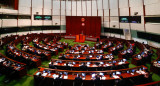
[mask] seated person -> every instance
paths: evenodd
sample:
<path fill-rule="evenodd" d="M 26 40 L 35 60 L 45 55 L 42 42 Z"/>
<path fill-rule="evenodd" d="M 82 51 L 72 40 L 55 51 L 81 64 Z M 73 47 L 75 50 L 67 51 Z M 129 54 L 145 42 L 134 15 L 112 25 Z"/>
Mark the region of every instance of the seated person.
<path fill-rule="evenodd" d="M 84 47 L 89 47 L 86 45 L 84 45 Z"/>
<path fill-rule="evenodd" d="M 60 59 L 65 60 L 66 58 L 64 54 L 62 54 L 62 57 L 61 55 Z"/>
<path fill-rule="evenodd" d="M 85 63 L 82 63 L 81 67 L 80 65 L 80 68 L 82 71 L 86 71 L 87 69 L 87 67 Z"/>
<path fill-rule="evenodd" d="M 87 61 L 91 59 L 90 58 L 88 55 L 86 58 Z"/>
<path fill-rule="evenodd" d="M 56 69 L 55 65 L 54 67 L 54 62 L 52 60 L 50 65 L 49 63 L 49 68 Z"/>
<path fill-rule="evenodd" d="M 63 80 L 61 76 L 61 73 L 54 81 L 53 86 L 61 86 L 62 84 L 62 80 Z"/>
<path fill-rule="evenodd" d="M 111 70 L 116 70 L 116 66 L 114 62 L 112 67 L 111 65 Z"/>
<path fill-rule="evenodd" d="M 75 77 L 74 84 L 74 86 L 82 86 L 82 79 L 78 73 L 77 77 Z"/>
<path fill-rule="evenodd" d="M 72 46 L 69 46 L 70 51 L 72 48 Z"/>
<path fill-rule="evenodd" d="M 37 78 L 36 83 L 37 81 L 36 85 L 37 83 L 37 86 L 43 86 L 44 85 L 44 81 L 45 77 L 42 76 L 42 73 L 40 73 Z"/>
<path fill-rule="evenodd" d="M 122 76 L 120 76 L 120 80 L 118 81 L 116 86 L 127 86 L 126 82 Z"/>
<path fill-rule="evenodd" d="M 102 81 L 100 79 L 100 75 L 96 75 L 95 80 L 94 78 L 94 83 L 95 85 L 93 86 L 102 86 Z"/>

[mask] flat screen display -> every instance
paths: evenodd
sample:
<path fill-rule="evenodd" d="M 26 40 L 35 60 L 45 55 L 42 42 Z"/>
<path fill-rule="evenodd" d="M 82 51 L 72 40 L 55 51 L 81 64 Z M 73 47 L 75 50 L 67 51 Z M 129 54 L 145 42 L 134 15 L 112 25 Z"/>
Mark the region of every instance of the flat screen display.
<path fill-rule="evenodd" d="M 48 15 L 34 15 L 34 20 L 52 20 L 52 16 Z"/>

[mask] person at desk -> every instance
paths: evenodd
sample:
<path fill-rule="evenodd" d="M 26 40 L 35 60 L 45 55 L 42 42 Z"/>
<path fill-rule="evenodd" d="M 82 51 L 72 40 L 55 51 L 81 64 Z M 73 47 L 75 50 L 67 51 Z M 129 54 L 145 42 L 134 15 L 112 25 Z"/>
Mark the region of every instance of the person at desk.
<path fill-rule="evenodd" d="M 87 54 L 86 59 L 88 62 L 90 59 L 90 58 Z"/>
<path fill-rule="evenodd" d="M 110 69 L 112 70 L 116 70 L 116 66 L 114 62 L 113 65 L 113 67 L 112 65 Z"/>
<path fill-rule="evenodd" d="M 88 45 L 84 45 L 84 47 L 88 47 Z"/>
<path fill-rule="evenodd" d="M 72 68 L 70 67 L 68 62 L 66 62 L 64 70 L 65 69 L 66 70 L 70 70 Z"/>
<path fill-rule="evenodd" d="M 77 77 L 75 77 L 74 84 L 73 86 L 82 86 L 82 79 L 78 73 Z"/>
<path fill-rule="evenodd" d="M 82 63 L 81 67 L 80 65 L 80 68 L 82 71 L 86 71 L 87 69 L 87 67 L 85 63 Z"/>
<path fill-rule="evenodd" d="M 49 68 L 56 69 L 55 65 L 54 67 L 54 63 L 51 59 L 51 64 L 49 64 Z"/>
<path fill-rule="evenodd" d="M 73 49 L 71 48 L 73 47 L 69 45 L 69 50 Z"/>
<path fill-rule="evenodd" d="M 95 79 L 94 80 L 94 86 L 102 86 L 102 82 L 100 78 L 100 75 L 96 75 Z"/>
<path fill-rule="evenodd" d="M 96 59 L 101 60 L 103 59 L 103 56 L 101 55 Z"/>
<path fill-rule="evenodd" d="M 61 74 L 54 80 L 53 85 L 54 86 L 61 86 L 62 84 L 62 79 L 63 81 L 62 76 Z"/>
<path fill-rule="evenodd" d="M 66 58 L 64 54 L 62 54 L 62 57 L 61 55 L 60 59 L 65 60 Z"/>
<path fill-rule="evenodd" d="M 44 79 L 45 79 L 42 75 L 42 73 L 41 73 L 36 77 L 34 78 L 38 78 L 36 80 L 36 86 L 44 86 L 45 82 L 44 84 Z"/>
<path fill-rule="evenodd" d="M 122 76 L 120 76 L 120 80 L 118 81 L 116 86 L 127 86 L 126 82 Z"/>

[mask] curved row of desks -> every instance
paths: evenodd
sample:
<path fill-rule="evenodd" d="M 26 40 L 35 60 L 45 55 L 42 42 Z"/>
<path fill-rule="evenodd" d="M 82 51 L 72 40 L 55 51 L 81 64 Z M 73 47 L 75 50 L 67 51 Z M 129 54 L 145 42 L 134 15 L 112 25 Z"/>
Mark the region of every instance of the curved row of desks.
<path fill-rule="evenodd" d="M 40 56 L 44 59 L 49 60 L 51 59 L 51 52 L 50 51 L 46 51 L 38 48 L 36 48 L 30 45 L 26 44 L 25 44 L 22 49 L 23 50 L 29 53 L 34 54 Z"/>
<path fill-rule="evenodd" d="M 150 63 L 151 63 L 151 59 L 153 52 L 145 47 L 143 44 L 136 42 L 136 46 L 139 48 L 140 52 L 139 53 L 132 56 L 132 62 L 131 63 L 135 65 L 143 65 L 147 63 L 147 62 Z"/>
<path fill-rule="evenodd" d="M 26 64 L 13 60 L 1 54 L 0 55 L 0 73 L 7 75 L 7 76 L 19 78 L 22 77 L 27 74 Z"/>
<path fill-rule="evenodd" d="M 123 58 L 127 59 L 133 56 L 135 52 L 135 50 L 136 48 L 134 43 L 131 43 L 127 41 L 126 43 L 127 47 L 127 49 L 120 51 L 118 55 L 119 58 Z"/>
<path fill-rule="evenodd" d="M 126 59 L 120 59 L 110 60 L 94 61 L 80 61 L 68 60 L 52 59 L 50 63 L 49 62 L 49 67 L 52 68 L 60 69 L 69 70 L 76 70 L 78 71 L 83 70 L 88 71 L 86 70 L 90 71 L 94 71 L 99 70 L 99 71 L 106 70 L 111 70 L 124 69 L 129 67 L 129 62 L 126 61 Z"/>
<path fill-rule="evenodd" d="M 29 66 L 37 67 L 41 65 L 41 57 L 36 55 L 31 54 L 23 51 L 19 49 L 14 45 L 10 44 L 9 46 L 8 44 L 7 51 L 7 56 L 10 57 L 15 60 L 20 62 L 25 63 Z"/>
<path fill-rule="evenodd" d="M 158 56 L 156 60 L 152 61 L 150 69 L 150 71 L 155 73 L 159 75 L 160 75 L 160 49 L 157 49 L 157 56 Z"/>
<path fill-rule="evenodd" d="M 59 59 L 68 60 L 73 60 L 86 61 L 84 60 L 91 61 L 104 60 L 110 60 L 114 59 L 114 55 L 113 57 L 112 53 L 107 53 L 109 54 L 61 54 L 59 55 Z"/>
<path fill-rule="evenodd" d="M 45 84 L 53 86 L 53 82 L 56 81 L 57 77 L 60 75 L 61 75 L 62 85 L 60 86 L 66 86 L 66 83 L 69 86 L 73 86 L 73 83 L 78 74 L 80 75 L 83 81 L 83 86 L 94 86 L 94 79 L 97 75 L 100 76 L 100 83 L 101 81 L 103 85 L 104 86 L 113 86 L 113 85 L 115 81 L 116 80 L 120 80 L 121 78 L 122 77 L 127 80 L 130 79 L 136 79 L 136 83 L 144 80 L 148 78 L 148 74 L 147 70 L 146 72 L 147 68 L 143 66 L 139 66 L 139 67 L 125 69 L 117 70 L 100 71 L 73 71 L 63 70 L 55 69 L 43 68 L 39 68 L 39 69 L 34 75 L 35 84 L 39 84 L 39 82 L 37 82 L 42 80 Z M 101 86 L 102 86 L 102 85 L 98 85 Z"/>

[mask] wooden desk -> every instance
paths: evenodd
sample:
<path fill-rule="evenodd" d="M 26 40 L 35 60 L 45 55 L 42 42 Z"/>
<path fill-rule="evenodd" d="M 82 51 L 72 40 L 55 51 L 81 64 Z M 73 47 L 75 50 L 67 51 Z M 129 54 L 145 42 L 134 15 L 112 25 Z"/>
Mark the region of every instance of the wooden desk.
<path fill-rule="evenodd" d="M 105 50 L 103 51 L 108 51 L 111 46 L 112 48 L 113 44 L 111 41 L 107 41 L 109 42 L 107 43 L 106 44 L 101 46 L 101 49 Z"/>
<path fill-rule="evenodd" d="M 150 67 L 150 71 L 159 75 L 160 75 L 160 63 L 157 62 L 160 61 L 160 54 L 158 54 L 159 52 L 157 50 L 157 55 L 159 55 L 157 58 L 157 59 L 152 62 Z"/>
<path fill-rule="evenodd" d="M 34 46 L 41 49 L 45 50 L 50 51 L 52 55 L 58 55 L 58 48 L 56 47 L 48 46 L 44 44 L 36 43 L 35 42 Z M 62 46 L 62 48 L 63 48 L 63 47 Z"/>
<path fill-rule="evenodd" d="M 135 52 L 135 46 L 131 44 L 131 43 L 127 41 L 126 43 L 127 47 L 127 49 L 120 51 L 118 55 L 119 58 L 127 58 L 125 59 L 132 57 Z"/>
<path fill-rule="evenodd" d="M 160 81 L 155 81 L 157 82 L 145 83 L 147 84 L 135 85 L 136 86 L 160 86 Z"/>
<path fill-rule="evenodd" d="M 41 65 L 41 61 L 39 56 L 34 55 L 30 54 L 18 49 L 18 47 L 17 49 L 15 45 L 9 45 L 15 48 L 11 49 L 10 47 L 6 47 L 9 49 L 7 51 L 9 56 L 10 54 L 12 58 L 18 61 L 22 62 L 22 61 L 26 63 L 27 65 L 31 66 L 30 63 L 30 61 L 34 62 L 35 65 L 32 65 L 33 68 L 33 66 L 37 67 Z M 29 61 L 29 62 L 28 63 L 28 61 Z"/>
<path fill-rule="evenodd" d="M 7 75 L 8 75 L 14 71 L 15 71 L 14 76 L 17 76 L 14 78 L 20 78 L 27 74 L 26 64 L 13 60 L 1 54 L 0 55 L 0 68 L 4 70 L 1 70 L 1 73 L 3 73 Z M 10 61 L 10 63 L 6 63 L 9 61 Z"/>
<path fill-rule="evenodd" d="M 89 54 L 103 54 L 104 53 L 103 50 L 99 50 L 95 49 L 96 50 L 66 50 L 65 54 L 84 54 L 82 55 Z"/>
<path fill-rule="evenodd" d="M 38 83 L 40 83 L 36 81 L 40 78 L 38 77 L 45 77 L 43 78 L 47 79 L 43 82 L 48 85 L 52 85 L 54 81 L 54 77 L 55 79 L 57 74 L 58 76 L 60 72 L 61 74 L 62 72 L 62 84 L 68 85 L 69 86 L 73 86 L 73 82 L 75 78 L 78 75 L 76 74 L 80 74 L 83 80 L 83 86 L 94 86 L 93 83 L 94 85 L 93 81 L 94 81 L 92 76 L 94 76 L 91 74 L 100 74 L 101 79 L 103 85 L 106 86 L 113 86 L 113 82 L 116 80 L 120 79 L 120 77 L 118 76 L 122 76 L 125 79 L 129 79 L 133 78 L 138 80 L 136 82 L 140 82 L 139 80 L 146 78 L 143 76 L 149 73 L 144 71 L 148 70 L 147 69 L 147 68 L 143 66 L 139 66 L 139 67 L 124 69 L 117 70 L 101 71 L 73 71 L 61 70 L 55 69 L 43 68 L 39 68 L 39 70 L 34 74 L 34 78 L 35 84 Z M 135 72 L 133 73 L 131 72 L 127 73 L 127 71 L 132 71 L 130 70 L 135 70 Z M 141 69 L 142 69 L 142 72 L 138 70 Z M 119 75 L 118 72 L 122 73 Z M 83 72 L 84 76 L 81 75 Z M 103 74 L 101 76 L 100 72 L 101 73 Z M 39 74 L 43 74 L 40 76 L 39 75 Z M 112 74 L 115 73 L 115 75 Z M 47 72 L 49 71 L 50 73 Z"/>
<path fill-rule="evenodd" d="M 82 70 L 80 71 L 84 70 L 80 67 L 85 63 L 85 66 L 87 66 L 87 70 L 90 71 L 94 71 L 99 70 L 103 71 L 101 70 L 111 70 L 113 65 L 114 64 L 115 64 L 115 68 L 113 69 L 121 69 L 128 68 L 129 62 L 126 61 L 122 59 L 109 60 L 95 61 L 80 61 L 68 60 L 52 59 L 50 63 L 49 64 L 50 68 L 54 66 L 55 67 L 58 69 L 71 70 Z"/>
<path fill-rule="evenodd" d="M 50 60 L 51 58 L 51 52 L 49 51 L 47 51 L 33 47 L 29 45 L 25 45 L 24 48 L 26 47 L 28 49 L 24 50 L 30 53 L 35 54 L 39 56 L 42 56 L 44 58 L 42 59 Z"/>
<path fill-rule="evenodd" d="M 90 61 L 97 61 L 97 60 L 111 60 L 114 59 L 114 56 L 110 53 L 109 54 L 64 54 L 65 55 L 65 59 L 67 59 L 67 60 L 78 60 L 78 61 L 87 61 L 87 60 L 90 60 Z M 60 54 L 59 58 L 62 57 L 62 54 Z M 102 56 L 100 57 L 100 56 Z M 76 57 L 76 59 L 75 58 Z M 79 56 L 79 57 L 78 56 Z M 102 58 L 101 58 L 102 57 Z"/>

